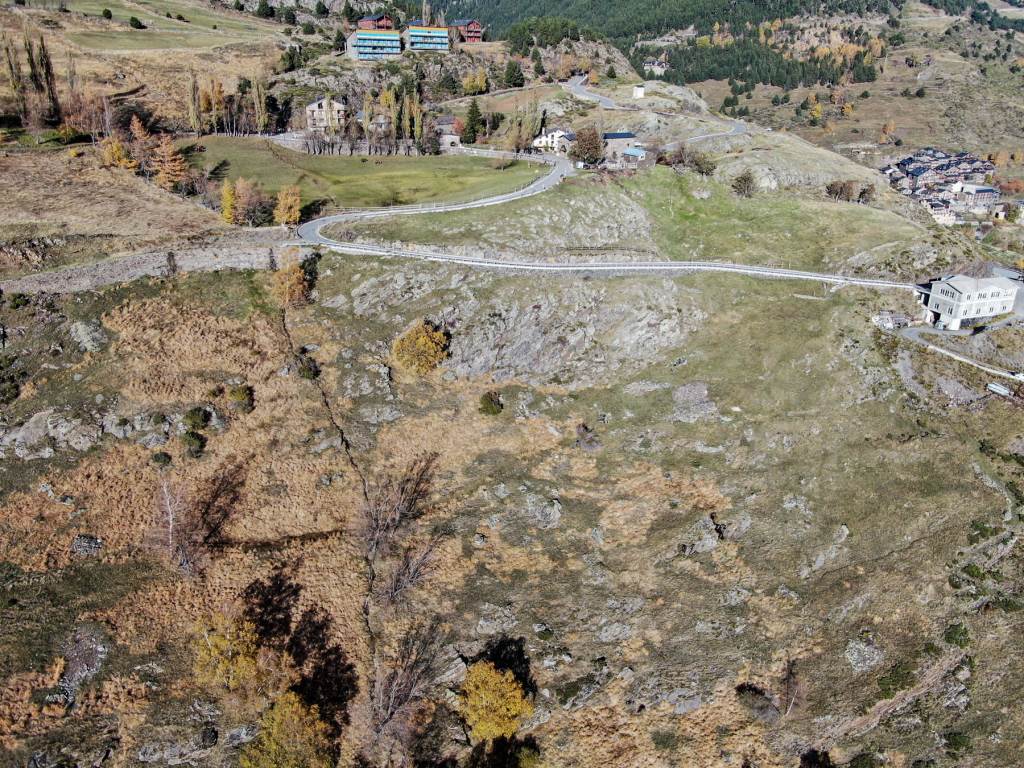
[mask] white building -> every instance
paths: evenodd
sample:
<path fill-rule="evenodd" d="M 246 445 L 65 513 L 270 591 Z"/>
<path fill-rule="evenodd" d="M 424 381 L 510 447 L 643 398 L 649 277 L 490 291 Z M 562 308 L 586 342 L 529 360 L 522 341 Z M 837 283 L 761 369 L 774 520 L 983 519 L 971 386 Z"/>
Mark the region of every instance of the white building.
<path fill-rule="evenodd" d="M 943 329 L 959 330 L 963 322 L 1000 315 L 1013 310 L 1019 283 L 1003 277 L 976 278 L 960 275 L 954 275 L 931 282 L 928 288 L 921 291 L 919 298 L 928 311 L 930 322 Z"/>
<path fill-rule="evenodd" d="M 641 84 L 642 85 L 635 85 L 633 88 L 633 99 L 641 99 L 645 98 L 646 88 L 645 90 L 645 85 Z"/>
<path fill-rule="evenodd" d="M 567 154 L 575 141 L 576 137 L 572 132 L 560 129 L 551 129 L 542 132 L 533 142 L 533 147 L 539 151 L 546 152 Z"/>
<path fill-rule="evenodd" d="M 345 104 L 330 97 L 326 97 L 305 106 L 307 130 L 325 130 L 332 129 L 339 130 L 344 127 L 346 110 Z"/>

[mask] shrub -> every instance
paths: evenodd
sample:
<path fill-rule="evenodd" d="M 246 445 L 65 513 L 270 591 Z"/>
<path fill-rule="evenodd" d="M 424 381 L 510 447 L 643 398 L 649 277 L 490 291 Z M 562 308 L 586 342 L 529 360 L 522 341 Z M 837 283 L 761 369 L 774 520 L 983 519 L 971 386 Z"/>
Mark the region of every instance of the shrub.
<path fill-rule="evenodd" d="M 951 731 L 943 734 L 947 752 L 952 756 L 956 756 L 970 750 L 971 744 L 971 739 L 967 734 L 957 731 Z"/>
<path fill-rule="evenodd" d="M 141 30 L 147 28 L 137 17 L 133 16 L 129 20 L 129 24 L 131 28 Z"/>
<path fill-rule="evenodd" d="M 211 417 L 209 410 L 201 406 L 197 406 L 192 408 L 184 414 L 182 421 L 188 429 L 194 431 L 203 429 L 209 424 Z"/>
<path fill-rule="evenodd" d="M 20 383 L 28 375 L 25 371 L 17 366 L 17 358 L 10 355 L 0 355 L 0 405 L 7 405 L 16 400 L 20 393 Z"/>
<path fill-rule="evenodd" d="M 756 188 L 756 183 L 753 174 L 749 168 L 733 179 L 732 186 L 733 191 L 739 196 L 748 198 L 753 196 Z"/>
<path fill-rule="evenodd" d="M 205 449 L 207 441 L 206 437 L 200 433 L 195 431 L 189 430 L 182 435 L 182 441 L 189 455 L 193 458 L 197 458 L 201 457 Z"/>
<path fill-rule="evenodd" d="M 241 768 L 328 768 L 333 764 L 328 755 L 328 743 L 325 724 L 320 720 L 317 708 L 304 706 L 296 694 L 290 691 L 282 694 L 264 714 L 261 719 L 258 737 L 244 749 L 239 762 Z"/>
<path fill-rule="evenodd" d="M 522 688 L 510 670 L 500 671 L 490 661 L 479 661 L 469 666 L 461 693 L 461 710 L 474 740 L 480 741 L 512 736 L 523 720 L 533 712 L 533 705 L 524 697 Z"/>
<path fill-rule="evenodd" d="M 446 334 L 426 321 L 422 319 L 396 339 L 392 347 L 393 356 L 401 366 L 420 374 L 426 374 L 435 368 L 447 357 L 449 340 Z"/>
<path fill-rule="evenodd" d="M 254 391 L 252 387 L 247 385 L 239 385 L 228 388 L 226 396 L 232 408 L 243 413 L 251 413 L 254 409 Z"/>
<path fill-rule="evenodd" d="M 101 13 L 102 18 L 109 20 L 112 19 L 112 13 L 109 8 L 104 8 Z"/>
<path fill-rule="evenodd" d="M 152 454 L 151 460 L 153 463 L 161 467 L 169 465 L 172 461 L 170 454 L 164 451 L 160 451 Z"/>
<path fill-rule="evenodd" d="M 966 648 L 970 641 L 970 637 L 967 627 L 961 623 L 955 623 L 947 627 L 943 635 L 945 642 L 951 645 L 954 645 L 960 648 Z"/>
<path fill-rule="evenodd" d="M 878 679 L 878 685 L 880 693 L 883 698 L 891 698 L 898 692 L 910 687 L 914 680 L 914 670 L 912 664 L 905 660 L 898 662 L 885 674 Z"/>
<path fill-rule="evenodd" d="M 481 396 L 479 410 L 482 414 L 489 415 L 499 415 L 503 410 L 503 404 L 499 393 L 494 391 L 488 391 Z"/>
<path fill-rule="evenodd" d="M 23 293 L 14 293 L 10 295 L 9 304 L 10 309 L 17 310 L 27 306 L 31 303 L 29 296 Z"/>
<path fill-rule="evenodd" d="M 309 36 L 315 34 L 315 28 L 312 23 L 307 21 L 302 24 L 301 28 L 302 34 Z"/>
<path fill-rule="evenodd" d="M 675 731 L 667 730 L 656 730 L 651 733 L 651 740 L 656 750 L 663 751 L 670 751 L 674 750 L 678 747 L 679 739 L 678 735 Z"/>
<path fill-rule="evenodd" d="M 314 380 L 318 378 L 320 374 L 320 369 L 318 364 L 315 359 L 307 355 L 303 354 L 298 356 L 296 362 L 298 375 L 302 378 L 308 380 Z"/>

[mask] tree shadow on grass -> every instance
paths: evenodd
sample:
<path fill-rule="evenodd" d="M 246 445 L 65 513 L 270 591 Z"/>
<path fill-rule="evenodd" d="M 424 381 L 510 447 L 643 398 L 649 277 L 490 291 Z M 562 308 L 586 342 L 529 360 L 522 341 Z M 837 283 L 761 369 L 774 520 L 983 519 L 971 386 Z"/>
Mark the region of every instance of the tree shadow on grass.
<path fill-rule="evenodd" d="M 304 204 L 300 210 L 300 216 L 302 221 L 307 221 L 317 217 L 330 205 L 334 203 L 331 199 L 322 197 L 310 201 Z"/>
<path fill-rule="evenodd" d="M 307 607 L 296 620 L 295 614 L 303 588 L 283 569 L 279 569 L 266 578 L 254 581 L 245 589 L 243 596 L 247 604 L 246 617 L 254 626 L 261 643 L 288 652 L 299 672 L 299 678 L 291 688 L 307 706 L 316 706 L 333 739 L 338 737 L 343 727 L 349 722 L 348 705 L 358 691 L 358 676 L 344 649 L 332 640 L 333 618 L 320 607 Z"/>
<path fill-rule="evenodd" d="M 524 638 L 512 638 L 505 636 L 500 636 L 491 639 L 482 652 L 473 661 L 490 661 L 498 670 L 511 672 L 527 696 L 534 696 L 537 692 L 537 686 L 530 670 L 530 660 L 526 652 Z"/>

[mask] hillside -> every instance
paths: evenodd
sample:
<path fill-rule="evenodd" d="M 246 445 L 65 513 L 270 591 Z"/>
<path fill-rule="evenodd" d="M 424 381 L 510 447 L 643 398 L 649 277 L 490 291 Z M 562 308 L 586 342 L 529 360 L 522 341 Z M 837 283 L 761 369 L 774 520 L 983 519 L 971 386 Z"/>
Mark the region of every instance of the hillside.
<path fill-rule="evenodd" d="M 0 765 L 2 768 L 1009 768 L 1020 764 L 1024 711 L 1024 0 L 464 0 L 386 9 L 401 17 L 479 15 L 509 39 L 459 43 L 451 50 L 394 50 L 394 33 L 359 36 L 349 56 L 345 36 L 359 14 L 384 10 L 370 0 L 33 0 L 0 8 Z M 992 163 L 937 153 L 879 171 L 883 161 L 927 143 L 993 154 Z M 443 49 L 444 31 L 407 30 Z"/>

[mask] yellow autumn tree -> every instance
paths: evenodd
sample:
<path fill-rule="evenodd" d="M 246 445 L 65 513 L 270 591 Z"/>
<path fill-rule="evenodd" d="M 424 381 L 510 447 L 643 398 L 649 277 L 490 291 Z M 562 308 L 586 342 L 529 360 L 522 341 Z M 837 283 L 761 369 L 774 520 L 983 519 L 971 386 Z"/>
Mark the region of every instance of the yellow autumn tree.
<path fill-rule="evenodd" d="M 117 138 L 113 136 L 108 136 L 102 140 L 100 145 L 101 151 L 101 161 L 104 166 L 120 168 L 133 171 L 137 170 L 138 164 L 131 156 L 125 144 Z"/>
<path fill-rule="evenodd" d="M 301 191 L 297 185 L 290 185 L 281 188 L 278 192 L 276 204 L 273 214 L 275 223 L 281 225 L 293 225 L 299 222 L 301 214 Z"/>
<path fill-rule="evenodd" d="M 234 692 L 252 683 L 260 674 L 257 639 L 253 625 L 247 622 L 233 620 L 220 612 L 211 616 L 210 621 L 197 631 L 194 673 L 197 681 L 202 685 L 215 690 Z"/>
<path fill-rule="evenodd" d="M 394 341 L 392 348 L 393 356 L 401 366 L 420 374 L 427 374 L 443 361 L 448 353 L 448 338 L 444 333 L 422 319 L 407 330 Z"/>
<path fill-rule="evenodd" d="M 321 720 L 316 706 L 306 707 L 294 692 L 289 691 L 280 695 L 262 717 L 258 737 L 244 749 L 239 761 L 241 768 L 330 768 L 333 764 L 329 756 L 328 747 L 327 728 Z"/>
<path fill-rule="evenodd" d="M 229 180 L 225 180 L 221 187 L 221 208 L 220 213 L 223 220 L 228 223 L 234 223 L 234 212 L 236 195 L 233 183 Z"/>
<path fill-rule="evenodd" d="M 160 140 L 151 158 L 151 165 L 156 184 L 165 190 L 171 191 L 187 178 L 189 169 L 188 163 L 176 148 L 169 134 L 161 134 Z"/>
<path fill-rule="evenodd" d="M 532 714 L 533 706 L 525 697 L 522 687 L 509 670 L 499 671 L 490 661 L 479 661 L 469 666 L 460 694 L 461 712 L 470 730 L 473 740 L 478 742 L 513 735 L 524 720 Z"/>
<path fill-rule="evenodd" d="M 273 293 L 282 305 L 288 307 L 297 307 L 309 303 L 311 288 L 310 276 L 302 263 L 294 263 L 277 271 L 274 276 Z"/>

